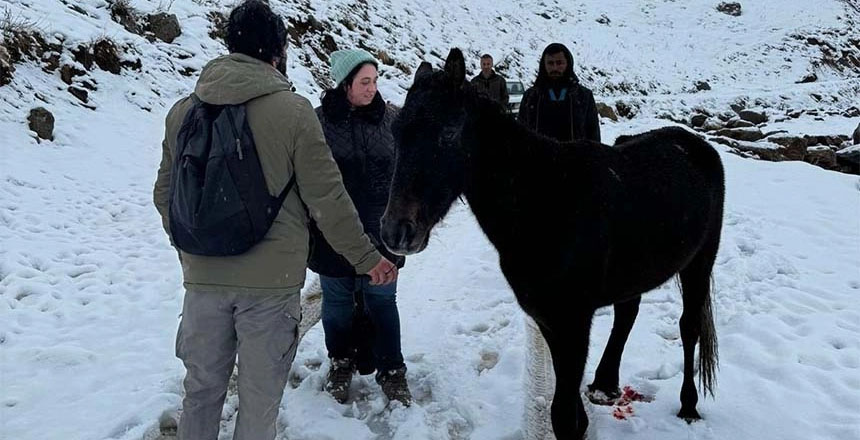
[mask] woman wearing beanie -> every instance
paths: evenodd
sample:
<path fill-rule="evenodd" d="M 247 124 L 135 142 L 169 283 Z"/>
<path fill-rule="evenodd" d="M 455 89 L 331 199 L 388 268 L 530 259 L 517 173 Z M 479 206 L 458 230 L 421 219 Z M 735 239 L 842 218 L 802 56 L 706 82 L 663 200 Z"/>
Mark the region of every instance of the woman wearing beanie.
<path fill-rule="evenodd" d="M 376 370 L 376 379 L 389 400 L 396 400 L 408 406 L 412 401 L 406 380 L 406 369 L 401 351 L 399 314 L 396 303 L 396 281 L 386 285 L 371 285 L 368 276 L 357 275 L 347 260 L 334 251 L 317 228 L 311 227 L 312 247 L 309 267 L 320 275 L 323 294 L 322 317 L 326 345 L 331 363 L 325 388 L 340 403 L 346 402 L 352 377 L 356 370 L 366 375 Z M 390 127 L 397 110 L 387 105 L 377 90 L 377 61 L 365 50 L 339 50 L 330 54 L 331 74 L 337 86 L 324 92 L 321 105 L 316 110 L 328 144 L 343 177 L 344 184 L 357 209 L 365 231 L 381 253 L 400 268 L 406 259 L 389 253 L 380 240 L 380 221 L 387 203 L 394 166 L 394 142 Z"/>

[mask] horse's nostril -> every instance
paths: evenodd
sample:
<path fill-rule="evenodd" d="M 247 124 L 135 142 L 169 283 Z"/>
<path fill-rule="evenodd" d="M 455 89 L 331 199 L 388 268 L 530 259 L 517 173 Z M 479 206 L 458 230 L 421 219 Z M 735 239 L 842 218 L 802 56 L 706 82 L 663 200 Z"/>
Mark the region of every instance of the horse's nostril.
<path fill-rule="evenodd" d="M 413 240 L 415 236 L 416 227 L 415 222 L 407 220 L 402 220 L 398 226 L 396 238 L 396 242 L 398 246 L 402 249 L 406 249 Z"/>

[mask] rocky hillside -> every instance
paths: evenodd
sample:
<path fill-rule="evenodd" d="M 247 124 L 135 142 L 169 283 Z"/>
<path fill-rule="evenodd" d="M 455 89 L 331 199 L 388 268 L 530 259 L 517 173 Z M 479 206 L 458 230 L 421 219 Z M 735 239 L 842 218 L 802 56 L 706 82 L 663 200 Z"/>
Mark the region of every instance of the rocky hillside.
<path fill-rule="evenodd" d="M 568 43 L 576 57 L 575 68 L 582 81 L 594 90 L 606 123 L 619 118 L 661 118 L 688 125 L 707 133 L 712 140 L 730 145 L 743 154 L 770 160 L 805 160 L 830 169 L 858 173 L 860 156 L 850 136 L 856 122 L 841 132 L 817 132 L 773 125 L 794 119 L 814 121 L 832 117 L 860 119 L 860 33 L 860 6 L 850 0 L 825 0 L 812 10 L 802 0 L 729 3 L 708 0 L 627 2 L 616 0 L 572 3 L 555 0 L 480 1 L 465 3 L 443 0 L 366 1 L 271 0 L 273 7 L 287 19 L 290 34 L 289 75 L 297 90 L 316 102 L 320 91 L 332 85 L 327 73 L 328 55 L 339 48 L 362 47 L 377 55 L 382 63 L 382 92 L 391 101 L 402 102 L 414 68 L 422 59 L 438 65 L 451 46 L 463 47 L 476 73 L 480 53 L 494 54 L 500 73 L 528 84 L 533 81 L 540 52 L 549 41 Z M 162 112 L 178 94 L 187 92 L 205 61 L 225 51 L 221 40 L 226 15 L 234 0 L 0 0 L 0 96 L 0 122 L 31 131 L 34 139 L 52 140 L 54 128 L 84 117 L 106 100 L 127 99 L 130 111 Z M 57 107 L 72 109 L 60 118 L 56 114 Z"/>

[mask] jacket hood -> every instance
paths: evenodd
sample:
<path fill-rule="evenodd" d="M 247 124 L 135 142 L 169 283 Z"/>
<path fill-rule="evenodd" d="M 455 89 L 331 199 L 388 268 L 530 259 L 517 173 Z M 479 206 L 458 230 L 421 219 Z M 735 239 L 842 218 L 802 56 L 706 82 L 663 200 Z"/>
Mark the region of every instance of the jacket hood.
<path fill-rule="evenodd" d="M 235 105 L 244 103 L 258 97 L 281 91 L 291 91 L 291 85 L 290 81 L 272 66 L 258 59 L 239 53 L 234 53 L 219 57 L 209 62 L 203 69 L 195 88 L 195 94 L 204 102 L 215 105 Z"/>
<path fill-rule="evenodd" d="M 563 79 L 567 79 L 570 83 L 579 83 L 578 78 L 573 71 L 574 60 L 571 52 L 566 46 L 560 43 L 552 43 L 545 48 L 541 56 L 539 63 L 539 72 L 535 84 L 536 86 L 541 87 L 548 85 L 552 82 L 548 76 L 545 66 L 544 61 L 547 55 L 556 53 L 563 52 L 567 61 L 567 68 L 563 76 Z"/>

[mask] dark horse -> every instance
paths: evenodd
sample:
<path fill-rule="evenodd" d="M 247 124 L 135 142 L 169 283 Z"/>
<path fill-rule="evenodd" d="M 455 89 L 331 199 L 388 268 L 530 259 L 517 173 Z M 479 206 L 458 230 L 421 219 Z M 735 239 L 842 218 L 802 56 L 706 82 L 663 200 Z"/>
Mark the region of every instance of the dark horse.
<path fill-rule="evenodd" d="M 536 321 L 551 351 L 557 387 L 551 409 L 553 428 L 558 439 L 581 439 L 589 425 L 580 394 L 593 314 L 597 308 L 614 304 L 616 312 L 614 327 L 591 389 L 617 395 L 621 353 L 638 310 L 640 296 L 680 273 L 684 306 L 680 324 L 684 355 L 684 372 L 679 416 L 689 421 L 700 418 L 696 408 L 698 398 L 694 378 L 694 352 L 697 341 L 700 345 L 699 372 L 701 385 L 712 394 L 717 358 L 717 344 L 711 309 L 710 286 L 712 268 L 719 246 L 724 198 L 724 173 L 718 154 L 708 143 L 682 128 L 663 128 L 623 139 L 615 148 L 588 141 L 560 143 L 526 129 L 505 113 L 499 105 L 477 95 L 466 82 L 463 54 L 452 48 L 443 71 L 419 72 L 395 124 L 396 166 L 387 210 L 382 220 L 382 239 L 393 252 L 407 255 L 425 249 L 431 228 L 445 215 L 456 198 L 464 193 L 483 231 L 499 252 L 501 268 L 521 307 Z"/>

